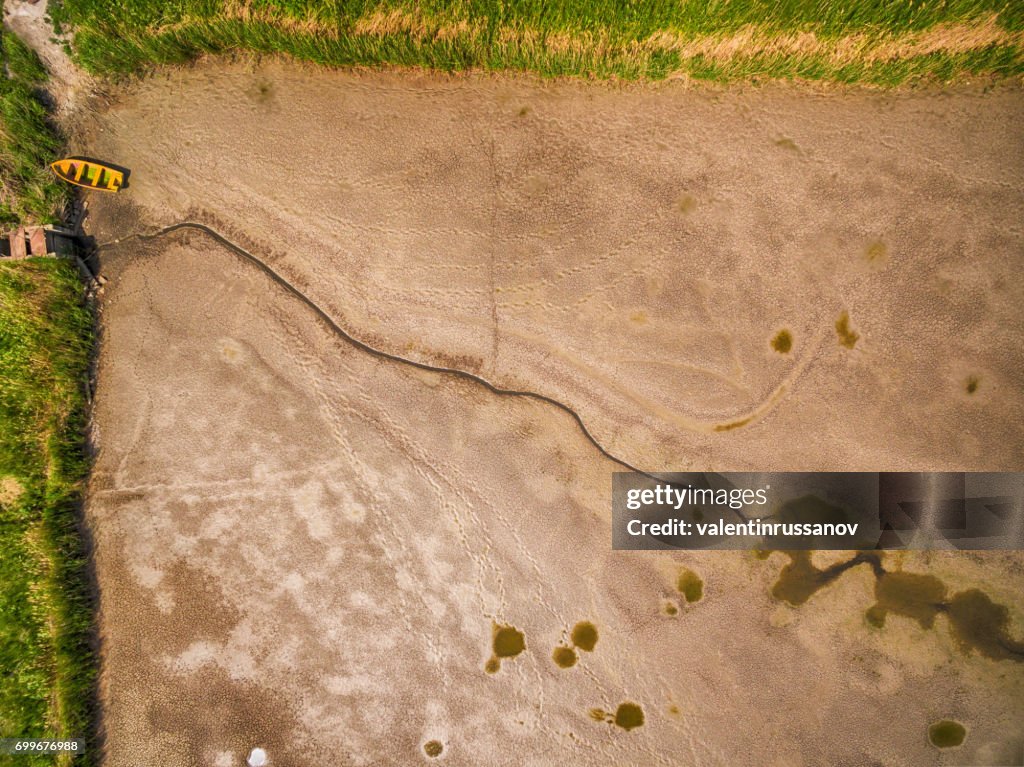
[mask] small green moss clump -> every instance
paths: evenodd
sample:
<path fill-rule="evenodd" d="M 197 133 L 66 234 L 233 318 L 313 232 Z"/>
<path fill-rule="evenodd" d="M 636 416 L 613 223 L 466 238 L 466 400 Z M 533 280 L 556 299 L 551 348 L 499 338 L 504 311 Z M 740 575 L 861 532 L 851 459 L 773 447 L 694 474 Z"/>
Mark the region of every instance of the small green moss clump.
<path fill-rule="evenodd" d="M 561 668 L 569 668 L 575 665 L 578 660 L 577 654 L 573 648 L 563 646 L 559 646 L 554 649 L 552 657 L 555 664 Z"/>
<path fill-rule="evenodd" d="M 505 625 L 496 627 L 493 639 L 493 649 L 494 653 L 497 658 L 510 658 L 519 655 L 525 648 L 525 642 L 524 633 L 511 626 Z"/>
<path fill-rule="evenodd" d="M 781 354 L 787 354 L 791 351 L 793 340 L 791 332 L 786 329 L 782 329 L 774 336 L 771 342 L 772 349 Z"/>
<path fill-rule="evenodd" d="M 839 316 L 835 323 L 835 329 L 841 346 L 852 350 L 861 336 L 850 327 L 850 319 L 848 311 L 844 310 Z"/>
<path fill-rule="evenodd" d="M 581 621 L 574 626 L 571 633 L 571 639 L 573 644 L 579 649 L 588 652 L 592 652 L 597 644 L 598 638 L 598 631 L 595 625 L 588 621 Z"/>
<path fill-rule="evenodd" d="M 866 248 L 865 255 L 866 260 L 870 263 L 880 262 L 888 255 L 888 249 L 884 242 L 877 240 L 873 242 Z"/>
<path fill-rule="evenodd" d="M 628 731 L 643 725 L 645 720 L 642 708 L 637 704 L 630 702 L 624 702 L 619 705 L 616 711 L 614 721 L 616 725 Z"/>
<path fill-rule="evenodd" d="M 948 720 L 941 720 L 929 726 L 928 735 L 930 743 L 938 748 L 948 748 L 960 746 L 964 742 L 966 735 L 966 730 L 964 726 L 956 721 Z"/>
<path fill-rule="evenodd" d="M 680 571 L 677 581 L 677 589 L 684 597 L 688 603 L 693 603 L 701 600 L 703 596 L 703 591 L 704 585 L 702 580 L 696 573 L 691 570 L 685 568 Z"/>
<path fill-rule="evenodd" d="M 432 757 L 436 757 L 441 755 L 443 751 L 443 744 L 437 740 L 431 740 L 424 744 L 423 749 L 427 756 Z"/>

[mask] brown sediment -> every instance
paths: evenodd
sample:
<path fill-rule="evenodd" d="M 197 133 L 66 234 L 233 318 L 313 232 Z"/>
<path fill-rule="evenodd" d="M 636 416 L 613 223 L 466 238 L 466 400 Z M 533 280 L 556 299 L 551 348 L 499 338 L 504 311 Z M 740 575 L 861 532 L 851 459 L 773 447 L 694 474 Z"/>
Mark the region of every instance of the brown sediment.
<path fill-rule="evenodd" d="M 578 412 L 597 441 L 634 467 L 671 466 L 715 433 L 718 461 L 772 460 L 777 433 L 744 428 L 770 413 L 783 412 L 787 429 L 827 422 L 834 431 L 830 449 L 791 440 L 786 454 L 803 467 L 823 467 L 841 454 L 867 466 L 883 465 L 890 448 L 921 466 L 934 458 L 968 468 L 997 461 L 1010 469 L 1022 439 L 986 414 L 974 414 L 999 434 L 984 447 L 953 446 L 966 424 L 951 403 L 937 403 L 924 359 L 966 357 L 967 335 L 926 331 L 916 312 L 887 312 L 889 286 L 898 286 L 901 305 L 926 307 L 936 300 L 928 283 L 915 278 L 928 267 L 953 277 L 970 262 L 1003 280 L 1000 253 L 1015 252 L 1010 204 L 985 205 L 987 178 L 999 177 L 1016 107 L 1008 91 L 983 97 L 969 90 L 938 106 L 953 122 L 948 131 L 981 130 L 987 151 L 970 162 L 951 151 L 937 170 L 918 149 L 934 139 L 932 96 L 885 100 L 867 93 L 838 95 L 826 105 L 785 90 L 730 95 L 724 113 L 714 96 L 664 86 L 664 98 L 647 102 L 641 90 L 549 84 L 558 99 L 549 103 L 534 84 L 517 78 L 430 80 L 433 108 L 453 130 L 435 135 L 419 128 L 429 117 L 414 77 L 301 71 L 271 64 L 257 67 L 198 67 L 176 74 L 188 100 L 157 79 L 139 82 L 97 139 L 98 150 L 138 167 L 132 198 L 153 222 L 181 221 L 191 213 L 205 223 L 229 222 L 295 286 L 350 332 L 383 351 L 401 350 L 414 339 L 416 362 L 461 360 L 497 387 L 542 392 Z M 833 332 L 819 317 L 822 306 L 856 307 L 856 317 L 912 368 L 899 378 L 899 399 L 921 407 L 878 409 L 878 367 L 862 360 L 845 380 L 843 398 L 819 398 L 829 381 L 807 328 Z M 917 243 L 948 235 L 955 221 L 908 226 L 894 211 L 949 206 L 914 194 L 933 171 L 949 182 L 976 241 L 993 244 L 928 265 Z M 829 230 L 828 211 L 838 210 L 849 237 L 835 247 L 860 252 L 884 231 L 887 246 L 902 253 L 882 271 L 864 275 L 862 263 L 831 262 L 805 232 Z M 780 135 L 814 143 L 829 161 L 811 175 L 803 163 L 751 177 L 764 144 Z M 937 313 L 949 327 L 1012 328 L 1013 318 L 996 292 L 973 311 L 945 299 Z M 521 165 L 537 148 L 568 143 L 581 153 L 572 163 L 547 154 L 535 174 L 574 192 L 568 198 L 526 198 Z M 778 362 L 763 353 L 763 328 L 784 320 L 809 363 L 792 381 L 782 380 Z M 642 126 L 673 125 L 713 153 L 697 165 L 686 147 L 649 128 L 636 137 L 595 117 L 620 110 L 648 113 Z M 208 140 L 182 147 L 180 162 L 163 152 L 163 132 L 149 117 L 164 113 Z M 262 157 L 279 156 L 281 136 L 294 136 L 297 123 L 309 133 L 289 146 L 294 162 L 239 175 L 222 163 L 227 147 L 239 157 L 236 167 L 258 167 Z M 505 266 L 490 272 L 476 205 L 494 205 L 492 241 L 507 249 Z M 893 206 L 868 218 L 841 202 L 871 182 Z M 790 99 L 786 118 L 766 135 L 738 116 Z M 396 166 L 376 148 L 379 134 L 358 116 L 383 113 L 402 116 L 384 126 L 401 159 Z M 280 109 L 256 116 L 246 113 L 254 81 L 272 84 Z M 505 129 L 509 112 L 524 104 L 544 114 L 539 124 L 510 135 Z M 491 159 L 473 143 L 475 135 L 495 136 L 501 194 L 490 198 Z M 295 230 L 293 207 L 311 211 L 292 253 L 278 256 L 280 231 Z M 883 119 L 897 134 L 914 136 L 904 147 L 881 147 L 866 126 Z M 997 350 L 970 350 L 970 358 L 1000 374 L 1013 361 Z M 295 187 L 291 168 L 319 168 L 337 183 Z M 862 160 L 907 163 L 909 178 L 899 185 Z M 715 197 L 724 188 L 734 188 L 751 216 L 737 219 Z M 783 269 L 762 267 L 776 258 L 768 242 L 794 242 Z M 215 177 L 201 193 L 187 182 L 190 167 L 208 168 Z M 462 243 L 440 267 L 418 260 L 451 242 Z M 709 125 L 727 121 L 728 147 L 710 142 Z M 444 158 L 458 157 L 460 187 L 436 184 L 453 167 Z M 642 308 L 647 324 L 604 324 L 604 317 L 628 317 Z M 780 213 L 769 201 L 800 200 L 801 216 Z M 683 193 L 699 201 L 694 215 L 682 217 L 677 204 Z M 600 106 L 585 120 L 571 107 L 585 98 Z M 701 221 L 687 234 L 686 254 L 677 253 L 678 228 Z M 757 274 L 763 290 L 739 290 L 744 275 Z M 925 428 L 941 432 L 926 445 L 909 437 Z M 630 431 L 619 428 L 630 412 L 645 414 Z M 626 290 L 607 290 L 635 266 Z M 810 180 L 821 172 L 839 180 L 826 187 Z M 836 124 L 836 134 L 807 129 L 806 125 Z M 601 192 L 624 185 L 630 192 L 617 199 Z M 789 296 L 783 318 L 771 297 Z M 693 260 L 708 264 L 705 277 L 690 269 Z M 728 247 L 714 233 L 723 227 L 732 232 Z M 503 108 L 474 109 L 494 97 Z M 577 160 L 593 175 L 577 179 Z M 469 277 L 491 273 L 494 286 Z M 237 131 L 246 131 L 247 142 L 231 143 Z M 993 406 L 1013 404 L 1007 392 Z M 656 200 L 637 190 L 658 188 Z"/>
<path fill-rule="evenodd" d="M 803 99 L 798 88 L 707 95 L 665 84 L 663 91 L 488 77 L 342 73 L 253 63 L 192 66 L 132 84 L 100 122 L 92 149 L 133 166 L 132 196 L 90 203 L 90 224 L 101 243 L 192 217 L 243 245 L 269 272 L 207 235 L 126 241 L 100 252 L 106 277 L 96 422 L 102 438 L 88 513 L 100 535 L 105 726 L 112 766 L 207 763 L 265 733 L 332 732 L 332 738 L 268 744 L 298 767 L 326 765 L 338 747 L 367 764 L 424 759 L 423 737 L 450 738 L 479 761 L 548 759 L 552 732 L 576 732 L 567 760 L 600 765 L 609 727 L 584 727 L 591 683 L 664 709 L 665 664 L 684 667 L 710 648 L 733 648 L 731 660 L 684 677 L 694 700 L 730 696 L 743 710 L 769 710 L 779 688 L 807 684 L 798 664 L 780 664 L 766 682 L 760 652 L 800 653 L 783 631 L 773 631 L 741 580 L 754 563 L 741 554 L 687 559 L 718 588 L 691 620 L 664 620 L 655 612 L 669 585 L 647 557 L 609 551 L 604 528 L 592 523 L 613 464 L 586 439 L 572 413 L 614 454 L 641 468 L 708 460 L 721 469 L 873 469 L 897 456 L 902 467 L 1016 468 L 1021 450 L 1016 389 L 983 385 L 984 398 L 964 409 L 964 375 L 978 369 L 991 381 L 1015 380 L 1016 316 L 1000 290 L 979 293 L 971 306 L 937 299 L 925 275 L 941 270 L 955 280 L 978 272 L 1012 288 L 1006 254 L 1018 252 L 1017 180 L 1002 169 L 1013 148 L 1020 97 L 1006 91 Z M 848 743 L 920 760 L 932 748 L 895 698 L 868 685 L 840 685 L 851 654 L 882 640 L 874 633 L 832 641 L 823 621 L 802 627 L 804 640 L 820 642 L 821 687 L 786 711 L 834 759 L 853 758 Z M 730 710 L 706 708 L 700 739 L 682 739 L 672 727 L 646 726 L 627 737 L 665 760 L 737 762 L 765 747 L 794 762 L 805 756 L 789 741 L 729 729 Z M 584 668 L 561 672 L 535 644 L 580 615 L 597 619 L 609 662 L 582 655 Z M 847 304 L 887 356 L 844 355 L 804 334 L 831 339 L 831 307 Z M 1015 694 L 1002 682 L 961 675 L 954 690 L 964 722 Z M 516 660 L 482 662 L 492 615 L 534 638 Z M 800 338 L 802 373 L 779 379 L 787 364 L 766 347 L 765 330 L 787 324 Z M 477 366 L 492 385 L 545 393 L 572 412 L 429 368 L 431 360 Z M 948 597 L 943 613 L 986 615 L 1004 651 L 1015 627 L 981 599 Z M 898 232 L 884 275 L 852 257 L 878 231 Z M 976 138 L 969 153 L 954 146 L 938 163 L 926 148 L 966 131 Z M 334 325 L 384 352 L 410 351 L 401 365 L 342 340 Z M 161 752 L 160 743 L 183 732 L 199 733 L 180 756 Z M 199 583 L 216 586 L 218 609 L 181 613 L 203 599 Z M 344 728 L 331 727 L 339 695 L 357 701 Z M 622 651 L 638 659 L 625 690 L 614 660 Z M 395 706 L 438 721 L 374 718 Z M 891 206 L 848 205 L 864 187 Z M 844 242 L 822 243 L 805 235 L 834 225 Z M 770 142 L 791 135 L 806 152 L 785 154 Z M 701 202 L 688 217 L 675 204 L 682 189 Z M 927 247 L 961 233 L 963 253 Z M 946 224 L 940 216 L 954 195 L 963 220 Z M 536 728 L 515 725 L 542 698 Z M 907 172 L 895 182 L 878 169 L 896 160 Z M 991 577 L 1014 578 L 1014 563 L 1003 559 Z M 768 108 L 776 124 L 757 125 L 748 114 Z M 203 136 L 167 151 L 167 135 Z M 937 674 L 928 692 L 947 694 L 952 685 Z M 908 696 L 923 688 L 909 675 L 898 679 Z M 822 703 L 838 714 L 825 724 L 815 717 Z M 549 193 L 525 182 L 531 173 L 547 180 Z M 261 106 L 253 96 L 264 83 L 273 98 Z M 897 141 L 877 143 L 879 120 Z M 781 161 L 761 175 L 764 152 Z M 935 200 L 917 191 L 936 178 Z M 177 560 L 196 577 L 174 577 Z"/>

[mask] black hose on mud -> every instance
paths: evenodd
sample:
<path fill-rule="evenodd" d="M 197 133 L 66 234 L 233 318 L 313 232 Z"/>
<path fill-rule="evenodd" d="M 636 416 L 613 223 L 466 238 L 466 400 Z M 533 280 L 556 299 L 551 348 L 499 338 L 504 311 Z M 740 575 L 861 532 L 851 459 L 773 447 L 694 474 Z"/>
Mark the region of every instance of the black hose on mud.
<path fill-rule="evenodd" d="M 105 243 L 96 247 L 96 252 L 122 244 L 127 239 L 137 238 L 144 241 L 157 239 L 183 229 L 190 229 L 204 233 L 229 250 L 258 268 L 279 286 L 297 298 L 320 318 L 331 331 L 356 348 L 377 357 L 431 372 L 458 377 L 475 383 L 500 396 L 520 397 L 542 402 L 553 406 L 569 415 L 575 422 L 584 436 L 603 456 L 627 470 L 639 473 L 657 481 L 665 481 L 655 475 L 640 469 L 609 452 L 591 433 L 580 415 L 571 407 L 547 395 L 532 391 L 501 388 L 482 377 L 461 369 L 434 365 L 400 356 L 371 346 L 355 337 L 338 324 L 326 311 L 260 258 L 233 242 L 213 228 L 198 222 L 186 221 L 170 225 L 151 233 L 137 233 L 112 243 Z"/>

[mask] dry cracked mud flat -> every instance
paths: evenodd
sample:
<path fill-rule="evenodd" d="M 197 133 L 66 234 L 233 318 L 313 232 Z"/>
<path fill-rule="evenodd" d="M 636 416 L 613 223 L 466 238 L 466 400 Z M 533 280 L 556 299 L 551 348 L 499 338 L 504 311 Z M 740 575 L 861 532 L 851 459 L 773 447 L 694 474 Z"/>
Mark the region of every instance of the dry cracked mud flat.
<path fill-rule="evenodd" d="M 1017 89 L 828 94 L 781 88 L 729 91 L 533 82 L 525 79 L 334 73 L 287 64 L 213 64 L 168 71 L 130 85 L 91 117 L 77 150 L 131 167 L 130 188 L 116 199 L 92 200 L 88 225 L 103 247 L 102 341 L 93 432 L 99 453 L 87 503 L 101 591 L 105 765 L 238 765 L 254 745 L 266 748 L 274 764 L 737 765 L 889 765 L 1004 764 L 1024 742 L 1024 666 L 997 651 L 1024 637 L 1024 562 L 1018 553 L 888 553 L 885 567 L 935 576 L 950 595 L 977 588 L 1006 611 L 1000 631 L 971 644 L 948 623 L 891 612 L 881 628 L 864 617 L 878 597 L 871 568 L 857 566 L 798 606 L 772 596 L 784 555 L 611 553 L 610 474 L 620 467 L 592 445 L 570 414 L 539 400 L 498 395 L 475 382 L 378 357 L 348 343 L 331 322 L 373 347 L 417 361 L 469 371 L 505 388 L 537 392 L 570 406 L 609 453 L 644 469 L 1020 470 L 1024 446 L 1024 282 L 1018 273 L 1024 242 L 1024 95 Z M 185 220 L 207 224 L 255 255 L 281 280 L 202 231 L 184 230 L 145 242 L 128 236 Z M 961 747 L 942 751 L 929 743 L 928 726 L 945 718 L 964 723 L 968 736 Z M 816 553 L 818 567 L 849 556 Z"/>

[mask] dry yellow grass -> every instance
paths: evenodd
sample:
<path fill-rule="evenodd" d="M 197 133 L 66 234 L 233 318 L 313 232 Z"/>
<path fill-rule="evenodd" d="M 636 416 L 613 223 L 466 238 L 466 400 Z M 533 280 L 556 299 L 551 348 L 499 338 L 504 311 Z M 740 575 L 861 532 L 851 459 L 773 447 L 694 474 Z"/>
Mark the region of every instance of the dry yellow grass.
<path fill-rule="evenodd" d="M 11 506 L 18 501 L 25 490 L 15 477 L 5 477 L 0 480 L 0 506 Z"/>
<path fill-rule="evenodd" d="M 651 36 L 640 45 L 640 49 L 676 51 L 684 60 L 699 56 L 721 63 L 758 56 L 776 56 L 823 57 L 835 63 L 890 61 L 937 53 L 954 55 L 982 50 L 994 45 L 1021 45 L 1024 41 L 1024 34 L 1005 30 L 998 25 L 996 15 L 976 24 L 941 24 L 921 32 L 875 35 L 860 33 L 832 39 L 820 36 L 813 32 L 771 33 L 750 24 L 731 35 L 693 37 L 665 31 Z"/>

